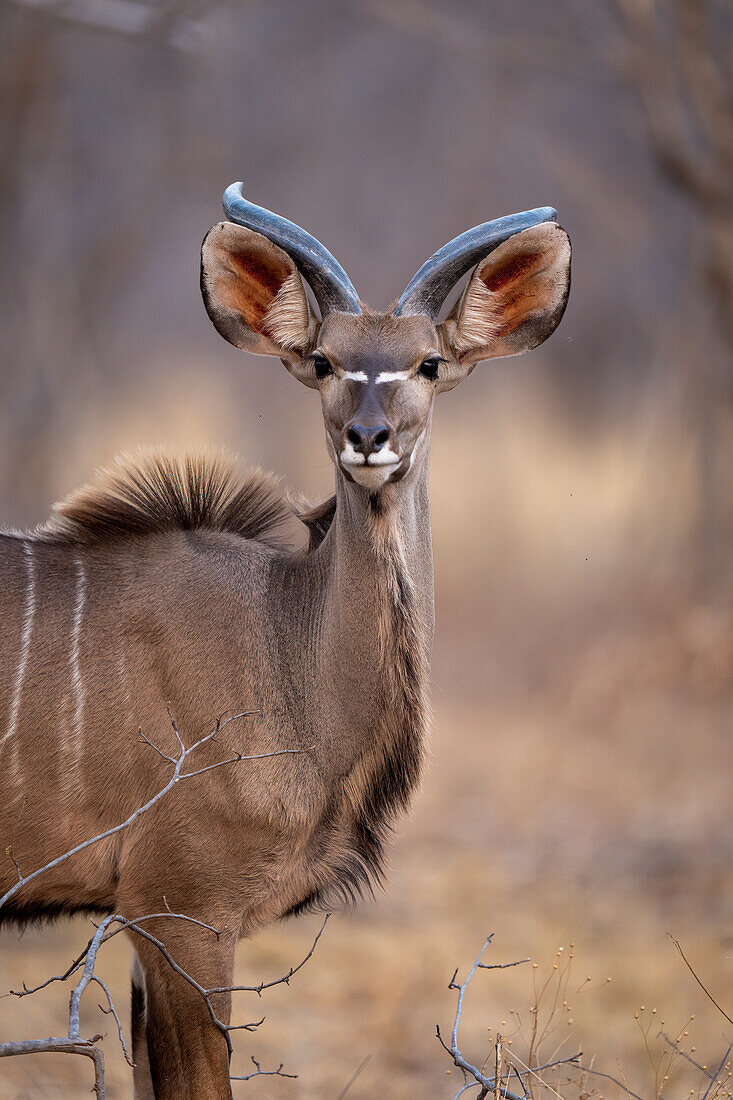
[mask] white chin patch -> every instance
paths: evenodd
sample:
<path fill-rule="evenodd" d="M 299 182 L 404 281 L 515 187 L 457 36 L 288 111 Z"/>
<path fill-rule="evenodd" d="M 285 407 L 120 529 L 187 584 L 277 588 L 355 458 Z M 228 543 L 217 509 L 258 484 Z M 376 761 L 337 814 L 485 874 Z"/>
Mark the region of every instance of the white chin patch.
<path fill-rule="evenodd" d="M 345 467 L 355 482 L 365 487 L 372 489 L 380 488 L 389 478 L 396 467 L 395 463 L 390 465 L 373 466 L 369 465 L 347 466 Z"/>

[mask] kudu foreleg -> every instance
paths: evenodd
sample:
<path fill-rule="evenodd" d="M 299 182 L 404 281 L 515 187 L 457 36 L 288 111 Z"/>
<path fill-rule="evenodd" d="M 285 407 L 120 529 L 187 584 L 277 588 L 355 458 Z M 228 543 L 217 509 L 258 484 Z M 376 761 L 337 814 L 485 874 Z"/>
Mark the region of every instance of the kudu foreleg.
<path fill-rule="evenodd" d="M 152 943 L 135 938 L 137 962 L 133 969 L 133 1047 L 135 1100 L 230 1100 L 229 1051 L 225 1035 L 213 1020 L 206 1000 L 201 993 L 175 971 L 163 954 Z M 188 939 L 179 934 L 167 946 L 177 965 L 205 989 L 228 986 L 232 983 L 234 939 L 203 945 L 199 936 Z M 216 1017 L 224 1026 L 230 1022 L 230 994 L 217 994 L 209 998 Z"/>
<path fill-rule="evenodd" d="M 137 955 L 134 955 L 131 976 L 131 1024 L 133 1071 L 134 1100 L 155 1100 L 147 1047 L 145 993 L 145 976 Z"/>

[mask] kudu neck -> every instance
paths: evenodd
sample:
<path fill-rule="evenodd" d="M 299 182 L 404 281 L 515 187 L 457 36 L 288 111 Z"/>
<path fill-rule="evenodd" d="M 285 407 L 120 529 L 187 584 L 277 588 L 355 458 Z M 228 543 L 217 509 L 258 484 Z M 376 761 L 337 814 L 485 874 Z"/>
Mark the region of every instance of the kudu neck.
<path fill-rule="evenodd" d="M 399 483 L 388 485 L 377 494 L 348 481 L 339 470 L 336 475 L 336 514 L 331 532 L 332 576 L 338 590 L 340 611 L 345 626 L 349 620 L 355 632 L 368 636 L 370 616 L 377 618 L 377 607 L 385 599 L 385 590 L 400 584 L 402 576 L 411 590 L 419 629 L 418 644 L 424 647 L 428 660 L 432 644 L 434 621 L 433 568 L 428 479 L 429 437 L 428 433 L 408 474 Z M 393 590 L 388 594 L 391 599 L 398 598 Z"/>

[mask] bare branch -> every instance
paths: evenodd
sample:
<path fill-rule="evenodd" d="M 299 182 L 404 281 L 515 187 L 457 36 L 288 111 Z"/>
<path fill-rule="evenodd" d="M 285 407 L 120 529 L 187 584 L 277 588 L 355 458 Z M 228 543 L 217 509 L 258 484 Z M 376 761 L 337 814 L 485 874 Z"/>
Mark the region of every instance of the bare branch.
<path fill-rule="evenodd" d="M 733 1047 L 733 1042 L 728 1047 L 717 1068 L 712 1076 L 708 1074 L 710 1077 L 710 1082 L 701 1100 L 706 1100 L 719 1077 L 727 1062 L 729 1056 Z"/>
<path fill-rule="evenodd" d="M 627 1084 L 612 1075 L 602 1071 L 596 1070 L 585 1065 L 579 1064 L 579 1067 L 584 1073 L 609 1080 L 615 1084 L 624 1091 L 627 1095 L 635 1100 L 646 1100 L 630 1089 Z"/>
<path fill-rule="evenodd" d="M 326 916 L 309 950 L 299 964 L 280 977 L 254 986 L 205 988 L 177 963 L 162 941 L 142 927 L 143 922 L 163 918 L 187 920 L 218 936 L 218 931 L 205 923 L 185 915 L 167 911 L 162 913 L 148 914 L 133 921 L 120 914 L 113 914 L 101 921 L 87 947 L 72 963 L 64 974 L 53 977 L 31 990 L 24 985 L 22 991 L 11 991 L 17 996 L 26 996 L 43 988 L 55 981 L 65 981 L 82 967 L 82 974 L 71 993 L 69 1005 L 69 1027 L 67 1036 L 0 1044 L 0 1057 L 26 1053 L 57 1052 L 84 1054 L 95 1061 L 95 1089 L 99 1098 L 104 1096 L 104 1057 L 95 1044 L 101 1039 L 100 1035 L 85 1040 L 79 1033 L 79 1015 L 82 996 L 92 981 L 104 990 L 107 1000 L 107 1009 L 100 1005 L 101 1010 L 115 1019 L 119 1041 L 128 1064 L 132 1064 L 125 1041 L 120 1018 L 107 985 L 94 971 L 100 947 L 123 930 L 131 931 L 156 947 L 173 971 L 191 986 L 204 1000 L 212 1022 L 224 1037 L 230 1054 L 232 1050 L 230 1033 L 237 1030 L 255 1031 L 264 1021 L 264 1017 L 255 1023 L 228 1025 L 219 1020 L 210 998 L 216 994 L 243 991 L 254 992 L 261 996 L 263 990 L 279 984 L 286 984 L 311 958 L 322 935 L 330 914 Z M 297 1076 L 283 1072 L 282 1064 L 277 1070 L 263 1070 L 258 1062 L 252 1057 L 257 1072 L 241 1077 L 233 1076 L 231 1080 L 249 1080 L 257 1076 L 279 1076 L 293 1078 Z"/>
<path fill-rule="evenodd" d="M 493 932 L 486 939 L 478 955 L 474 961 L 463 983 L 456 983 L 457 969 L 454 973 L 448 987 L 458 992 L 456 1010 L 452 1030 L 450 1046 L 445 1043 L 442 1037 L 439 1025 L 436 1026 L 436 1035 L 441 1045 L 451 1057 L 454 1063 L 463 1073 L 465 1083 L 470 1076 L 474 1080 L 469 1086 L 466 1082 L 457 1095 L 459 1095 L 474 1084 L 480 1087 L 479 1097 L 486 1097 L 490 1091 L 507 1100 L 524 1100 L 509 1090 L 507 1085 L 502 1084 L 501 1079 L 485 1077 L 479 1068 L 468 1061 L 463 1055 L 459 1046 L 459 1031 L 465 994 L 469 984 L 478 968 L 489 969 L 493 968 L 481 962 L 483 955 L 493 939 Z M 518 965 L 529 960 L 520 960 L 515 963 L 504 965 Z"/>
<path fill-rule="evenodd" d="M 297 1079 L 297 1075 L 283 1072 L 283 1064 L 281 1063 L 277 1070 L 263 1070 L 259 1062 L 252 1055 L 251 1060 L 256 1068 L 256 1072 L 243 1076 L 231 1076 L 230 1081 L 247 1081 L 260 1076 L 277 1076 L 286 1078 Z"/>
<path fill-rule="evenodd" d="M 709 1078 L 712 1077 L 705 1068 L 691 1056 L 688 1052 L 684 1051 L 678 1042 L 672 1039 L 664 1032 L 659 1031 L 659 1037 L 680 1056 L 694 1066 L 705 1076 Z"/>
<path fill-rule="evenodd" d="M 357 1069 L 347 1083 L 339 1095 L 337 1100 L 343 1100 L 351 1088 L 363 1071 L 371 1058 L 371 1054 L 368 1054 L 363 1060 Z"/>
<path fill-rule="evenodd" d="M 93 974 L 91 980 L 98 984 L 104 990 L 108 1003 L 108 1007 L 99 1006 L 102 1012 L 112 1014 L 116 1022 L 119 1040 L 126 1062 L 132 1067 L 134 1064 L 128 1053 L 124 1038 L 121 1022 L 108 988 L 103 980 L 98 975 Z"/>
<path fill-rule="evenodd" d="M 101 1050 L 94 1045 L 103 1036 L 97 1035 L 87 1040 L 70 1040 L 66 1037 L 51 1037 L 46 1039 L 28 1040 L 0 1044 L 0 1057 L 42 1053 L 46 1052 L 55 1053 L 67 1053 L 81 1055 L 89 1058 L 93 1061 L 95 1069 L 95 1078 L 93 1090 L 98 1100 L 106 1100 L 104 1064 L 104 1057 Z"/>

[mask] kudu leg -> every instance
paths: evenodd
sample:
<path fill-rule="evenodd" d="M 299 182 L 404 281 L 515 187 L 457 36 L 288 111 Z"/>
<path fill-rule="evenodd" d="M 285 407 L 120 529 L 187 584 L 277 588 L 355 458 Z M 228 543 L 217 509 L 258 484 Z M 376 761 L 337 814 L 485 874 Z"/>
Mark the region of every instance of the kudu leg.
<path fill-rule="evenodd" d="M 146 1029 L 145 988 L 144 973 L 136 954 L 134 955 L 131 976 L 131 1022 L 134 1096 L 134 1100 L 155 1100 L 148 1055 Z"/>
<path fill-rule="evenodd" d="M 134 1072 L 135 1100 L 230 1100 L 229 1056 L 226 1038 L 213 1022 L 206 1004 L 200 993 L 176 973 L 162 954 L 151 944 L 137 939 L 135 943 L 139 972 L 133 976 L 133 1058 L 137 1064 Z M 206 988 L 229 986 L 232 980 L 234 941 L 203 946 L 199 939 L 188 941 L 178 935 L 166 945 L 178 965 Z M 224 1024 L 229 1023 L 231 998 L 229 994 L 212 996 L 212 1003 L 218 1019 Z M 135 982 L 141 972 L 144 982 L 144 1002 L 135 991 Z"/>

